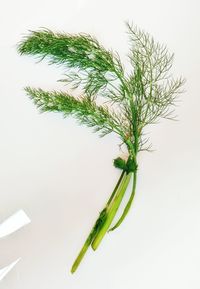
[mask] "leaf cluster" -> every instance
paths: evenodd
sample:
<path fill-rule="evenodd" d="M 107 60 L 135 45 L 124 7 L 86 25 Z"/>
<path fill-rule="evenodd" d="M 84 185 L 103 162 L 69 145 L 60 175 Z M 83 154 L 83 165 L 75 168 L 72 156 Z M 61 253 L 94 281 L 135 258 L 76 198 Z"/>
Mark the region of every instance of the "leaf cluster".
<path fill-rule="evenodd" d="M 170 54 L 165 46 L 158 43 L 147 33 L 132 26 L 127 23 L 130 45 L 129 59 L 133 68 L 131 74 L 126 74 L 118 54 L 106 49 L 92 36 L 85 34 L 77 34 L 55 33 L 46 29 L 38 31 L 31 31 L 29 35 L 25 37 L 19 45 L 18 50 L 20 54 L 34 55 L 41 60 L 47 58 L 50 64 L 63 65 L 66 70 L 65 74 L 65 78 L 61 80 L 69 84 L 71 88 L 75 89 L 80 88 L 82 92 L 79 97 L 75 97 L 66 92 L 48 92 L 38 89 L 26 88 L 27 93 L 42 111 L 53 111 L 62 112 L 65 116 L 72 115 L 82 123 L 95 128 L 95 131 L 100 131 L 102 136 L 112 132 L 117 133 L 130 150 L 138 151 L 144 149 L 145 142 L 142 138 L 143 128 L 147 125 L 155 122 L 159 118 L 171 118 L 172 108 L 175 104 L 177 95 L 181 92 L 181 88 L 184 82 L 182 78 L 174 79 L 170 73 L 174 56 Z M 98 99 L 106 99 L 102 105 L 98 105 Z"/>
<path fill-rule="evenodd" d="M 133 172 L 137 169 L 137 166 L 133 159 L 129 158 L 128 159 L 126 162 L 124 159 L 123 159 L 119 157 L 115 159 L 114 160 L 114 165 L 115 167 L 124 171 L 128 173 Z"/>

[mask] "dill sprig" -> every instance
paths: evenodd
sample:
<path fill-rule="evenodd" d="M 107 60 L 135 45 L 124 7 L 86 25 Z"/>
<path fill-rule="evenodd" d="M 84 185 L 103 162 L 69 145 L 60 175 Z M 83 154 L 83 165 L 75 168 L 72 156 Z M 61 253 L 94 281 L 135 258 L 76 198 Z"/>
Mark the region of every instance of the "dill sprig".
<path fill-rule="evenodd" d="M 71 272 L 75 272 L 90 245 L 95 251 L 107 232 L 116 229 L 124 220 L 131 206 L 135 195 L 138 167 L 137 156 L 140 151 L 149 150 L 150 146 L 144 136 L 144 128 L 148 125 L 157 122 L 159 118 L 174 119 L 174 108 L 178 95 L 182 92 L 183 78 L 173 78 L 170 71 L 173 64 L 174 55 L 168 52 L 167 46 L 158 43 L 147 33 L 127 23 L 130 46 L 130 50 L 128 56 L 133 70 L 127 74 L 117 52 L 105 49 L 94 37 L 83 33 L 77 34 L 55 33 L 47 29 L 32 31 L 19 43 L 18 50 L 20 54 L 36 56 L 40 60 L 47 59 L 49 64 L 61 65 L 65 68 L 64 78 L 60 80 L 68 85 L 72 89 L 81 91 L 80 95 L 76 97 L 65 91 L 45 91 L 41 89 L 26 87 L 25 91 L 42 112 L 47 111 L 60 112 L 66 117 L 71 114 L 80 123 L 92 128 L 102 136 L 112 133 L 116 133 L 127 149 L 127 155 L 125 159 L 118 158 L 114 159 L 114 166 L 121 170 L 121 175 L 111 195 L 96 221 L 92 229 L 72 267 Z M 132 179 L 132 192 L 121 216 L 114 225 L 113 220 L 117 212 L 131 179 Z M 100 98 L 102 105 L 98 104 Z"/>

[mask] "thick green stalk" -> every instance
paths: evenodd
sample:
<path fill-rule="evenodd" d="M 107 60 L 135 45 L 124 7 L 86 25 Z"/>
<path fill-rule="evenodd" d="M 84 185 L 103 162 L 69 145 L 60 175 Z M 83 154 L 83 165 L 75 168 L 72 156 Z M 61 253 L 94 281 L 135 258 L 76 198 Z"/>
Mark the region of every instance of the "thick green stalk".
<path fill-rule="evenodd" d="M 106 207 L 110 204 L 113 199 L 113 198 L 115 195 L 119 187 L 119 186 L 123 179 L 125 175 L 125 171 L 123 170 L 117 183 L 108 201 L 106 205 Z"/>
<path fill-rule="evenodd" d="M 114 230 L 121 225 L 121 224 L 125 218 L 129 211 L 134 198 L 136 189 L 137 175 L 137 171 L 138 170 L 134 171 L 133 178 L 133 186 L 132 190 L 131 195 L 127 204 L 121 216 L 115 225 L 110 229 L 109 230 L 109 231 L 113 231 Z"/>
<path fill-rule="evenodd" d="M 130 181 L 130 180 L 132 173 L 128 173 L 122 181 L 114 198 L 113 199 L 113 200 L 109 205 L 107 209 L 107 216 L 104 223 L 94 238 L 91 245 L 94 250 L 96 250 L 109 228 L 115 216 L 120 205 L 127 188 Z"/>

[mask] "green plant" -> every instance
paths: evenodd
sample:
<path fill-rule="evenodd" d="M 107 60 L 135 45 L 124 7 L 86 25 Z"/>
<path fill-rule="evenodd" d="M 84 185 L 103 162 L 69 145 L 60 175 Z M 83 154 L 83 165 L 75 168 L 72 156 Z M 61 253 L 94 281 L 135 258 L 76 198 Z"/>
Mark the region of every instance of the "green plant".
<path fill-rule="evenodd" d="M 80 123 L 91 127 L 102 136 L 113 132 L 117 134 L 127 149 L 127 159 L 118 158 L 114 160 L 114 166 L 122 171 L 118 182 L 108 201 L 99 216 L 71 269 L 72 273 L 76 270 L 89 246 L 96 250 L 106 233 L 115 229 L 121 224 L 130 209 L 135 193 L 138 167 L 137 158 L 139 152 L 150 148 L 144 136 L 144 129 L 147 125 L 155 123 L 160 118 L 173 119 L 173 106 L 184 82 L 182 78 L 175 79 L 171 76 L 170 71 L 173 61 L 174 54 L 170 54 L 165 46 L 158 43 L 147 33 L 127 23 L 130 45 L 129 59 L 133 69 L 127 74 L 118 54 L 101 46 L 97 40 L 89 35 L 85 34 L 71 35 L 72 34 L 54 33 L 48 30 L 33 31 L 19 43 L 18 50 L 20 54 L 35 55 L 41 60 L 47 58 L 50 64 L 63 65 L 66 70 L 65 79 L 59 80 L 69 84 L 72 89 L 81 89 L 81 96 L 75 97 L 67 92 L 48 91 L 27 87 L 25 89 L 27 93 L 41 111 L 47 111 L 62 112 L 64 116 L 73 115 Z M 113 221 L 131 179 L 132 179 L 132 193 L 119 220 L 112 226 Z M 97 104 L 99 98 L 103 104 Z"/>

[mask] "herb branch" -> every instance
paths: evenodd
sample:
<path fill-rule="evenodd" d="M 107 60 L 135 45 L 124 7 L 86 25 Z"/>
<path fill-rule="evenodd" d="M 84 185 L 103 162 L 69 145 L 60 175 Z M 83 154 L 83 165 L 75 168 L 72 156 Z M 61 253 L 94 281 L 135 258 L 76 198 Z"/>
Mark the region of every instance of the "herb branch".
<path fill-rule="evenodd" d="M 80 95 L 76 97 L 65 91 L 45 91 L 40 88 L 34 88 L 26 87 L 25 90 L 36 106 L 43 112 L 47 111 L 60 112 L 66 117 L 71 114 L 80 123 L 92 128 L 102 136 L 112 133 L 116 133 L 127 149 L 127 155 L 125 159 L 118 158 L 114 160 L 114 166 L 122 171 L 119 179 L 107 203 L 101 212 L 72 267 L 71 272 L 75 272 L 90 245 L 95 251 L 107 232 L 112 231 L 121 225 L 127 214 L 134 199 L 136 188 L 138 165 L 137 159 L 138 153 L 144 150 L 149 150 L 148 140 L 144 136 L 144 128 L 148 125 L 156 123 L 161 118 L 174 119 L 173 108 L 176 103 L 177 97 L 182 91 L 184 79 L 180 78 L 174 79 L 170 71 L 173 64 L 174 55 L 169 53 L 167 47 L 158 43 L 147 33 L 126 22 L 129 37 L 130 49 L 128 56 L 133 70 L 127 74 L 118 53 L 106 49 L 92 36 L 85 34 L 77 34 L 55 33 L 47 29 L 36 31 L 32 31 L 18 44 L 18 50 L 20 54 L 36 56 L 40 60 L 47 59 L 49 64 L 62 65 L 65 70 L 64 78 L 60 80 L 68 85 L 73 90 L 79 89 Z M 121 216 L 117 222 L 113 224 L 114 219 L 131 179 L 132 179 L 132 192 Z"/>

